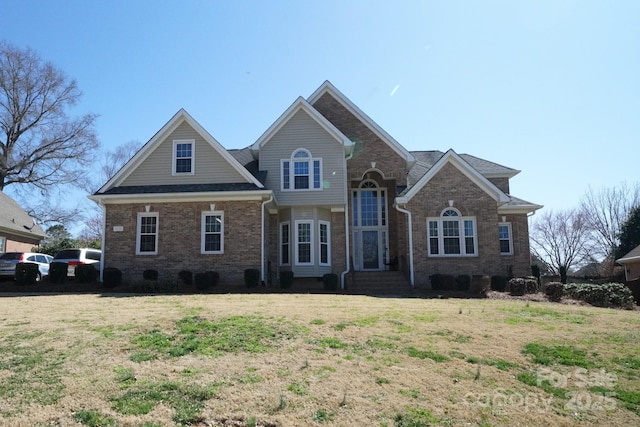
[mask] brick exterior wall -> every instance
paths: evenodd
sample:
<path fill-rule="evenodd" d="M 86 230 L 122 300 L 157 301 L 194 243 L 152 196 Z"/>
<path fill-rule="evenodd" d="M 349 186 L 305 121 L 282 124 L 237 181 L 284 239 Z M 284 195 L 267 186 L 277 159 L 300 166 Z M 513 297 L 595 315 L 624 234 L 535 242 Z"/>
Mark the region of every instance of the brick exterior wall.
<path fill-rule="evenodd" d="M 514 214 L 510 215 L 499 215 L 500 222 L 502 222 L 502 216 L 505 216 L 506 222 L 510 222 L 512 227 L 513 255 L 502 255 L 501 258 L 502 269 L 500 274 L 506 274 L 509 270 L 510 265 L 512 269 L 513 275 L 517 277 L 527 276 L 531 276 L 530 242 L 529 235 L 528 218 L 526 214 Z"/>
<path fill-rule="evenodd" d="M 346 269 L 345 244 L 346 246 L 345 237 L 345 216 L 344 212 L 331 212 L 331 252 L 332 272 L 339 275 Z"/>
<path fill-rule="evenodd" d="M 210 210 L 210 203 L 156 203 L 108 205 L 106 212 L 106 227 L 104 245 L 105 267 L 116 267 L 122 270 L 125 280 L 134 282 L 142 279 L 142 272 L 147 269 L 156 269 L 159 273 L 159 280 L 170 280 L 177 279 L 179 270 L 188 270 L 194 273 L 210 270 L 219 272 L 221 284 L 243 284 L 244 270 L 248 268 L 260 268 L 261 201 L 216 201 L 215 210 L 224 212 L 224 254 L 200 254 L 201 234 L 201 212 Z M 151 205 L 150 212 L 158 212 L 158 255 L 136 255 L 136 230 L 137 214 L 145 211 L 145 205 Z M 114 226 L 122 226 L 124 231 L 114 232 Z"/>
<path fill-rule="evenodd" d="M 492 183 L 498 188 L 502 191 L 507 194 L 510 194 L 509 183 L 509 179 L 507 178 L 489 178 L 488 180 Z"/>
<path fill-rule="evenodd" d="M 373 133 L 367 126 L 360 121 L 329 94 L 325 94 L 313 105 L 316 109 L 347 137 L 356 143 L 353 156 L 348 162 L 348 178 L 353 179 L 360 179 L 364 173 L 372 167 L 370 162 L 376 162 L 376 169 L 383 171 L 387 179 L 394 178 L 399 185 L 406 185 L 406 160 L 400 156 L 390 147 Z"/>
<path fill-rule="evenodd" d="M 500 256 L 498 229 L 498 224 L 502 219 L 498 212 L 497 202 L 460 172 L 454 165 L 447 164 L 422 189 L 407 205 L 407 209 L 412 211 L 415 279 L 416 286 L 429 286 L 429 276 L 436 273 L 457 275 L 461 274 L 476 275 L 507 275 L 507 266 L 511 265 L 515 276 L 529 275 L 529 251 L 526 215 L 514 215 L 507 218 L 512 224 L 515 252 L 510 256 Z M 449 206 L 449 200 L 454 200 L 453 207 L 459 210 L 463 216 L 475 217 L 478 256 L 444 257 L 428 256 L 427 237 L 427 217 L 440 217 L 442 211 Z"/>

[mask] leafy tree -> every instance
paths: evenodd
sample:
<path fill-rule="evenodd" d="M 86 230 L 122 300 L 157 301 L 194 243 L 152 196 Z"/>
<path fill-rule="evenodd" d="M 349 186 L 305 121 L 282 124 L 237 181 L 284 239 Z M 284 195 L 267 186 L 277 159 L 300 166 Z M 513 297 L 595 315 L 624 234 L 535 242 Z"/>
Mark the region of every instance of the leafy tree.
<path fill-rule="evenodd" d="M 34 251 L 48 254 L 53 256 L 62 249 L 78 247 L 80 246 L 80 242 L 72 237 L 69 231 L 65 227 L 64 225 L 58 224 L 48 228 L 46 232 L 47 236 L 39 247 L 33 249 Z"/>
<path fill-rule="evenodd" d="M 620 233 L 619 235 L 620 243 L 615 252 L 615 258 L 618 259 L 622 257 L 637 246 L 640 245 L 640 205 L 637 205 L 631 212 L 626 220 L 621 227 Z"/>
<path fill-rule="evenodd" d="M 87 167 L 92 163 L 99 146 L 94 130 L 95 114 L 88 114 L 78 117 L 70 117 L 69 112 L 79 101 L 81 94 L 74 80 L 69 78 L 51 63 L 43 60 L 31 49 L 21 49 L 5 41 L 0 41 L 0 191 L 12 184 L 30 185 L 45 194 L 58 185 L 80 183 L 86 174 Z"/>
<path fill-rule="evenodd" d="M 560 274 L 562 268 L 565 272 L 570 271 L 571 267 L 579 264 L 589 257 L 588 244 L 588 236 L 589 230 L 583 213 L 579 209 L 555 212 L 551 211 L 542 214 L 532 226 L 531 238 L 533 251 L 537 258 L 542 259 L 555 274 Z"/>

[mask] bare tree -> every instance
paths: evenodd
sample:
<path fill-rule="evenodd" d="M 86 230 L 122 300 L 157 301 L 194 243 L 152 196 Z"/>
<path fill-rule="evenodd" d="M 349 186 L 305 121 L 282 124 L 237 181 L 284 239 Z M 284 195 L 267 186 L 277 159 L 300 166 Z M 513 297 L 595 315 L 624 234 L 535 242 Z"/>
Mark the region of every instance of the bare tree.
<path fill-rule="evenodd" d="M 581 200 L 580 209 L 583 214 L 591 235 L 593 246 L 593 256 L 601 260 L 610 256 L 619 245 L 619 237 L 622 225 L 627 219 L 632 209 L 640 204 L 640 183 L 637 182 L 631 185 L 624 182 L 617 187 L 603 188 L 596 192 L 591 186 Z"/>
<path fill-rule="evenodd" d="M 37 188 L 43 194 L 47 194 L 54 186 L 79 183 L 86 172 L 87 167 L 92 163 L 99 146 L 94 130 L 95 114 L 88 114 L 78 117 L 71 117 L 68 111 L 80 101 L 81 93 L 75 82 L 49 62 L 43 61 L 37 53 L 30 49 L 20 49 L 5 41 L 0 41 L 0 191 L 11 184 L 22 184 Z"/>
<path fill-rule="evenodd" d="M 555 212 L 551 211 L 541 214 L 532 225 L 531 241 L 534 254 L 546 263 L 554 273 L 559 274 L 563 266 L 567 271 L 589 258 L 589 246 L 588 235 L 589 231 L 584 214 L 580 210 L 574 209 L 572 210 Z"/>
<path fill-rule="evenodd" d="M 92 193 L 96 191 L 120 170 L 136 153 L 142 145 L 139 141 L 133 140 L 116 147 L 112 150 L 105 153 L 101 158 L 99 169 L 100 173 L 85 182 L 85 187 L 88 192 Z M 101 239 L 103 223 L 103 212 L 100 206 L 93 204 L 91 209 L 84 215 L 85 225 L 80 234 L 80 239 L 86 241 Z"/>
<path fill-rule="evenodd" d="M 85 188 L 88 192 L 93 193 L 99 189 L 103 185 L 111 178 L 138 152 L 142 145 L 141 141 L 131 140 L 127 142 L 101 154 L 99 165 L 98 173 L 87 179 L 84 183 Z"/>

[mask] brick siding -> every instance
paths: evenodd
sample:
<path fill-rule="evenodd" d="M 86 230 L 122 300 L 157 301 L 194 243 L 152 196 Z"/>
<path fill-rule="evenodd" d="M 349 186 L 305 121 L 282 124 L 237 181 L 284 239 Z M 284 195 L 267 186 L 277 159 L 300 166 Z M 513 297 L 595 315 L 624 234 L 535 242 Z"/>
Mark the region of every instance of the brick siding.
<path fill-rule="evenodd" d="M 447 164 L 412 199 L 406 208 L 412 212 L 415 280 L 417 286 L 429 286 L 429 276 L 436 273 L 457 275 L 461 274 L 476 275 L 507 275 L 507 266 L 512 265 L 514 275 L 528 275 L 529 257 L 528 237 L 526 215 L 508 215 L 507 220 L 512 222 L 515 253 L 510 256 L 500 255 L 498 228 L 498 224 L 502 219 L 498 212 L 498 203 L 451 164 Z M 442 211 L 449 206 L 449 200 L 453 200 L 453 207 L 459 210 L 463 216 L 475 217 L 478 256 L 444 257 L 428 256 L 427 237 L 427 217 L 440 217 Z"/>
<path fill-rule="evenodd" d="M 116 267 L 122 270 L 126 280 L 133 282 L 142 279 L 142 272 L 147 269 L 154 269 L 158 271 L 160 280 L 176 280 L 179 271 L 188 270 L 194 273 L 210 270 L 217 271 L 220 275 L 220 284 L 242 284 L 245 268 L 260 268 L 261 205 L 260 201 L 217 201 L 214 210 L 224 212 L 224 254 L 200 254 L 201 234 L 201 212 L 210 210 L 210 203 L 155 203 L 108 205 L 107 210 L 104 246 L 105 256 L 105 267 Z M 145 211 L 145 205 L 151 205 L 150 212 L 158 212 L 158 255 L 136 255 L 136 230 L 137 214 Z M 118 232 L 114 231 L 114 226 L 122 226 L 124 231 Z"/>

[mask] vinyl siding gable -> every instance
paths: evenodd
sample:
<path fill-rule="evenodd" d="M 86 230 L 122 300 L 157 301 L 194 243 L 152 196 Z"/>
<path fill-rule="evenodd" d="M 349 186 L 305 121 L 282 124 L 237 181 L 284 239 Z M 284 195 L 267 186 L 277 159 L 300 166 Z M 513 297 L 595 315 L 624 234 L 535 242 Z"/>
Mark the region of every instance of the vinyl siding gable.
<path fill-rule="evenodd" d="M 148 185 L 195 184 L 204 183 L 240 183 L 248 181 L 225 159 L 194 129 L 188 123 L 183 121 L 174 131 L 170 133 L 142 163 L 122 182 L 121 186 Z M 174 140 L 194 140 L 194 174 L 188 174 L 172 175 Z"/>
<path fill-rule="evenodd" d="M 344 191 L 344 147 L 309 115 L 304 110 L 298 110 L 260 149 L 260 170 L 268 171 L 267 176 L 266 187 L 272 189 L 280 206 L 342 205 L 346 203 Z M 281 175 L 281 168 L 282 160 L 291 159 L 293 152 L 298 149 L 306 149 L 311 155 L 313 159 L 322 159 L 321 190 L 287 191 L 282 191 Z"/>

